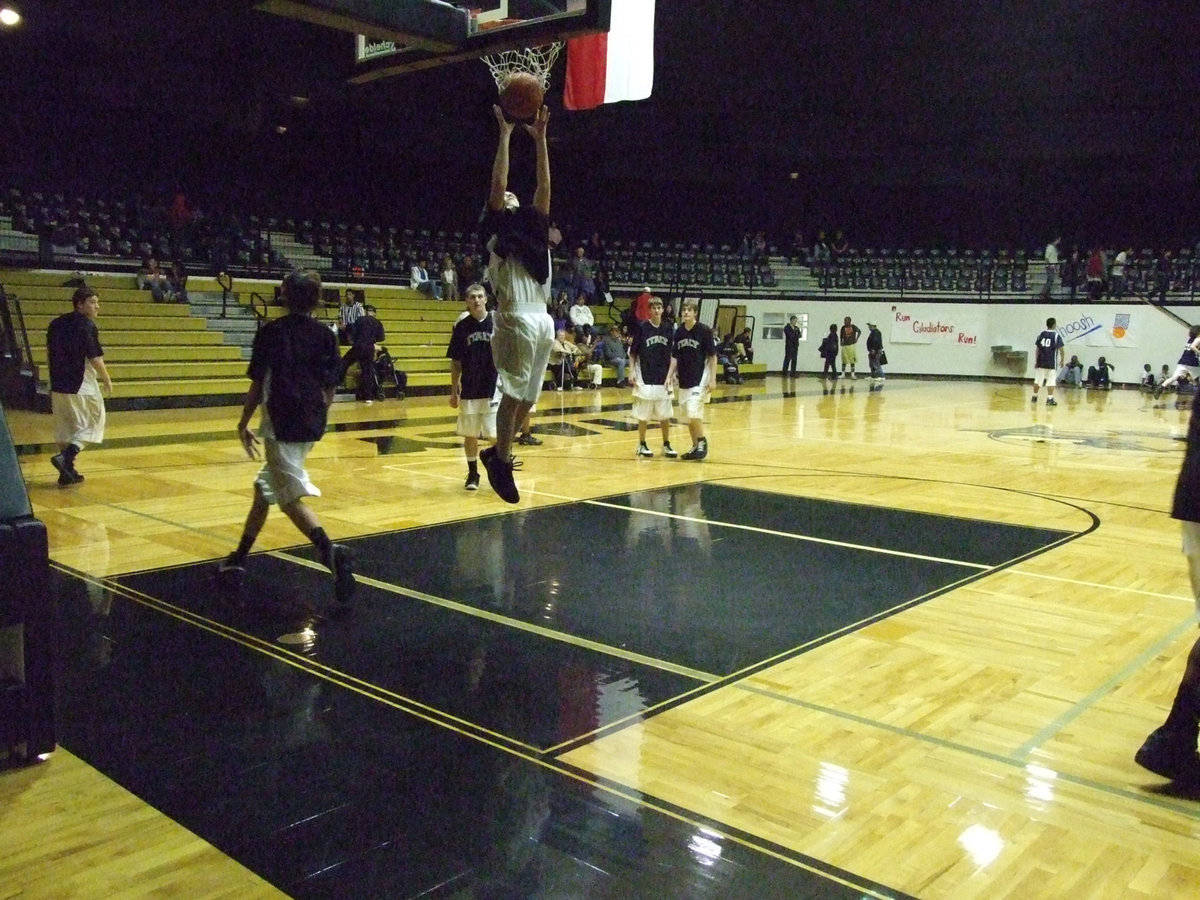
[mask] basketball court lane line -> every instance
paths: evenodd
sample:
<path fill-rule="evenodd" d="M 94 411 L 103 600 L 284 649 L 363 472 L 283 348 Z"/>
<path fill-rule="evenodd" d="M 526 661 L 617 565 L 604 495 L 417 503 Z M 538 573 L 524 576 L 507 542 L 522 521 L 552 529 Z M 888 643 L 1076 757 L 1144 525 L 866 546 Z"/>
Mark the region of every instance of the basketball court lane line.
<path fill-rule="evenodd" d="M 356 581 L 389 593 L 442 607 L 463 614 L 611 657 L 678 675 L 707 684 L 722 680 L 719 676 L 562 632 L 472 606 L 386 582 L 356 573 Z M 329 570 L 319 563 L 280 550 L 268 551 L 271 556 L 325 573 Z"/>
<path fill-rule="evenodd" d="M 738 689 L 796 707 L 924 743 L 934 747 L 964 754 L 1028 772 L 1034 766 L 1028 760 L 924 734 L 845 711 L 780 694 L 771 690 L 743 683 L 734 686 Z M 1054 780 L 1143 804 L 1147 804 L 1200 821 L 1200 805 L 1180 799 L 1083 777 L 1038 763 L 1037 767 L 1053 774 Z M 1132 747 L 1130 761 L 1132 766 Z"/>
<path fill-rule="evenodd" d="M 1014 751 L 1014 757 L 1019 760 L 1026 760 L 1035 751 L 1058 734 L 1072 722 L 1091 708 L 1100 700 L 1143 668 L 1172 644 L 1196 627 L 1197 614 L 1193 614 L 1172 629 L 1114 673 L 1094 689 L 1044 726 L 1028 740 Z"/>
<path fill-rule="evenodd" d="M 1006 570 L 1011 573 L 1034 578 L 1054 581 L 1092 590 L 1105 590 L 1169 600 L 1179 600 L 1194 604 L 1194 599 L 1183 595 L 1167 594 L 1125 587 L 1117 585 L 1096 583 L 1046 574 L 1038 572 L 1027 571 L 1014 567 Z"/>
<path fill-rule="evenodd" d="M 781 531 L 754 526 L 708 519 L 702 519 L 673 513 L 640 509 L 631 506 L 598 500 L 583 500 L 578 502 L 613 509 L 633 512 L 687 522 L 752 532 L 758 534 L 879 554 L 976 569 L 982 571 L 986 571 L 996 568 L 996 566 L 902 551 Z"/>

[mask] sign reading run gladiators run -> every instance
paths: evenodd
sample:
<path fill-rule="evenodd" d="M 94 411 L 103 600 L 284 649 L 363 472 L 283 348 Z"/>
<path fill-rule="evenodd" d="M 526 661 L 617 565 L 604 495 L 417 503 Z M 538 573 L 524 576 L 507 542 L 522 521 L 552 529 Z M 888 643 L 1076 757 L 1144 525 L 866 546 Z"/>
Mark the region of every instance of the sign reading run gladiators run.
<path fill-rule="evenodd" d="M 894 309 L 892 316 L 889 341 L 894 344 L 904 343 L 974 345 L 981 343 L 982 328 L 979 314 L 968 308 L 912 306 L 905 309 Z"/>

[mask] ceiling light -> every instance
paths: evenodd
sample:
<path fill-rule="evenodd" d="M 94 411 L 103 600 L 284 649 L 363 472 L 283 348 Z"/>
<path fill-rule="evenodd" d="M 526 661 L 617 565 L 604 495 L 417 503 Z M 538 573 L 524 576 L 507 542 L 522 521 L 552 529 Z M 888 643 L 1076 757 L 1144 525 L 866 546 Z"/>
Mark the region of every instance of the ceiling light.
<path fill-rule="evenodd" d="M 18 11 L 10 7 L 2 7 L 0 10 L 0 25 L 7 27 L 13 27 L 21 21 L 21 16 Z"/>

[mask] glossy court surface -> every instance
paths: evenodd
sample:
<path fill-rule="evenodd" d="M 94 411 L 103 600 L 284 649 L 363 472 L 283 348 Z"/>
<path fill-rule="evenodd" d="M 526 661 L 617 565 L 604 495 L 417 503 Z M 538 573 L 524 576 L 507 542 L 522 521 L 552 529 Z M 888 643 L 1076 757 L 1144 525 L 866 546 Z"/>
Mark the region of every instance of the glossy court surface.
<path fill-rule="evenodd" d="M 1057 410 L 1031 405 L 1023 385 L 891 381 L 884 386 L 770 378 L 765 385 L 720 388 L 706 415 L 712 451 L 704 463 L 634 458 L 627 393 L 544 394 L 535 429 L 546 443 L 525 453 L 519 506 L 462 490 L 464 467 L 444 397 L 335 407 L 333 429 L 309 460 L 324 497 L 312 501 L 330 532 L 356 548 L 361 587 L 352 612 L 331 615 L 329 578 L 281 515 L 272 517 L 236 596 L 213 583 L 212 566 L 237 540 L 254 470 L 230 435 L 231 410 L 114 414 L 105 448 L 80 456 L 85 485 L 60 491 L 47 464 L 47 418 L 10 415 L 34 505 L 50 529 L 65 629 L 59 720 L 62 746 L 285 893 L 295 896 L 463 897 L 1190 896 L 1200 887 L 1200 805 L 1134 766 L 1131 753 L 1164 715 L 1195 630 L 1176 524 L 1166 516 L 1187 414 L 1132 392 L 1060 392 Z"/>

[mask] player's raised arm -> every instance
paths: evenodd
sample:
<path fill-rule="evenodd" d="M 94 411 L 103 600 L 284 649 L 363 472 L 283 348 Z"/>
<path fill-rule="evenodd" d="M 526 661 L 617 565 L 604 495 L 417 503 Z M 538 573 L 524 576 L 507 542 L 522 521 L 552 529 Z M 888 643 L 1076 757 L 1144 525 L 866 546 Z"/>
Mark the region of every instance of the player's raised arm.
<path fill-rule="evenodd" d="M 504 209 L 509 169 L 509 144 L 514 125 L 507 120 L 499 105 L 493 105 L 493 111 L 499 127 L 498 142 L 494 159 L 487 207 L 492 210 Z"/>
<path fill-rule="evenodd" d="M 547 127 L 550 109 L 543 105 L 539 110 L 534 123 L 525 127 L 534 140 L 536 152 L 537 185 L 532 204 L 544 215 L 549 216 L 551 193 L 551 184 L 547 137 Z"/>

